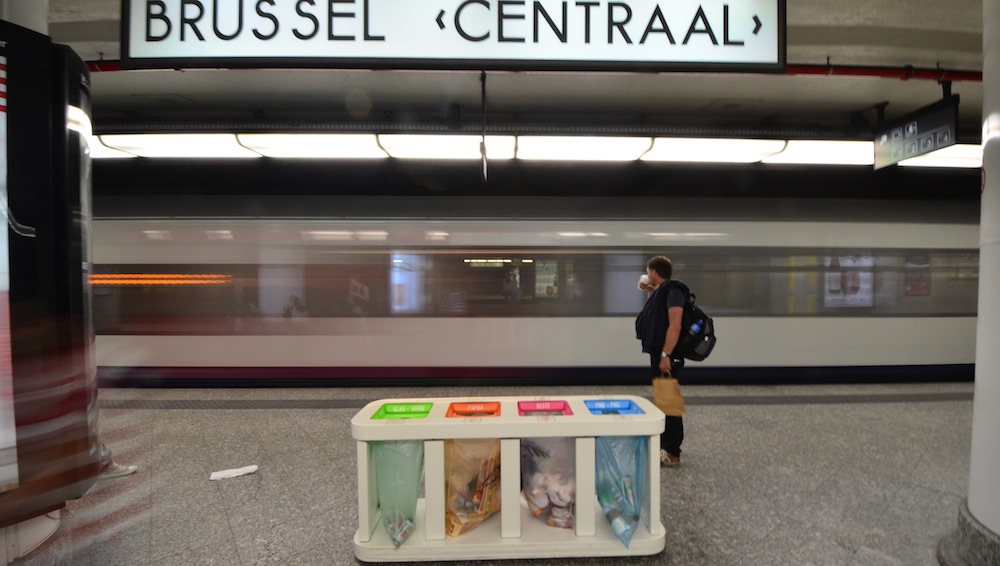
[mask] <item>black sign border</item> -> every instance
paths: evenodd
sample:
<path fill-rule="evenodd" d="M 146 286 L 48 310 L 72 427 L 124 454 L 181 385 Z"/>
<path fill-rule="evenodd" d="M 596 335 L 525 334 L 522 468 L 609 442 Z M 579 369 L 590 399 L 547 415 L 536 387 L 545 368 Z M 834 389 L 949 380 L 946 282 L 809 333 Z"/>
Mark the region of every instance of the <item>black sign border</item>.
<path fill-rule="evenodd" d="M 276 57 L 224 57 L 132 58 L 129 51 L 130 25 L 130 0 L 121 0 L 120 59 L 122 68 L 128 70 L 153 69 L 234 69 L 238 68 L 283 69 L 348 69 L 470 71 L 566 71 L 589 72 L 702 72 L 725 73 L 783 73 L 787 67 L 786 0 L 777 0 L 778 16 L 778 61 L 774 63 L 720 63 L 621 61 L 564 61 L 560 60 L 478 59 L 423 59 Z"/>

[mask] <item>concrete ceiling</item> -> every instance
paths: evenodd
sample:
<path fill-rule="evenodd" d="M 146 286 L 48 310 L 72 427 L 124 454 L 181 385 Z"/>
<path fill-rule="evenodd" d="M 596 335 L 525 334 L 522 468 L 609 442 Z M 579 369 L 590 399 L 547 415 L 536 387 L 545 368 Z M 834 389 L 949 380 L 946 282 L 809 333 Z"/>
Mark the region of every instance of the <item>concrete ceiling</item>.
<path fill-rule="evenodd" d="M 851 67 L 873 67 L 891 74 L 907 69 L 982 72 L 982 0 L 787 0 L 787 74 L 492 72 L 487 73 L 488 122 L 492 125 L 609 129 L 765 130 L 770 128 L 810 131 L 822 136 L 864 135 L 878 119 L 874 106 L 887 101 L 885 119 L 893 119 L 941 99 L 943 90 L 937 79 L 842 75 L 838 72 Z M 92 79 L 95 126 L 98 131 L 158 128 L 210 128 L 223 123 L 291 124 L 300 127 L 336 124 L 399 124 L 418 129 L 440 127 L 459 116 L 463 127 L 473 128 L 482 123 L 480 72 L 295 69 L 95 71 Z M 119 56 L 120 0 L 49 0 L 49 31 L 54 41 L 72 46 L 86 61 L 106 63 L 96 68 L 114 69 Z M 960 96 L 961 139 L 976 141 L 981 127 L 982 84 L 974 79 L 952 81 L 951 92 Z M 827 65 L 835 71 L 829 75 L 814 72 Z"/>

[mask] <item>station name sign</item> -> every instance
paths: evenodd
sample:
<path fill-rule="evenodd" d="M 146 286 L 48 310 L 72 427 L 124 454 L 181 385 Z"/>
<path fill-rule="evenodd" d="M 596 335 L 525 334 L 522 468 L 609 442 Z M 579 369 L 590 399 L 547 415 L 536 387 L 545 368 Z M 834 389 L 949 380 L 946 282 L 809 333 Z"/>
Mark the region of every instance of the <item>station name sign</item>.
<path fill-rule="evenodd" d="M 122 0 L 122 63 L 127 68 L 148 68 L 286 66 L 362 68 L 483 69 L 496 70 L 642 70 L 781 71 L 785 64 L 785 0 L 235 0 Z"/>

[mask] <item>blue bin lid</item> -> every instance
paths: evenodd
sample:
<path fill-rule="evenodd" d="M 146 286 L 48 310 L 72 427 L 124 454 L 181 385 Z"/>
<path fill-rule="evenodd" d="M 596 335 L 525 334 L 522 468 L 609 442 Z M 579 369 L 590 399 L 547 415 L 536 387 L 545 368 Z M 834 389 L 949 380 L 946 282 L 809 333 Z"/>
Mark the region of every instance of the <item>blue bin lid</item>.
<path fill-rule="evenodd" d="M 631 400 L 625 399 L 617 399 L 615 400 L 585 400 L 584 402 L 589 411 L 594 415 L 609 414 L 646 414 L 636 403 Z"/>

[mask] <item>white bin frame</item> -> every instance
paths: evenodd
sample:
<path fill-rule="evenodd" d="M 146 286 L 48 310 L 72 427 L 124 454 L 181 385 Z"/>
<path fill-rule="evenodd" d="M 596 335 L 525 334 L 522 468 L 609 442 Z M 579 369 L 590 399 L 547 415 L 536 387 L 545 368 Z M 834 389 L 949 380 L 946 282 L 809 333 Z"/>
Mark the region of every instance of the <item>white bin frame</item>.
<path fill-rule="evenodd" d="M 637 396 L 594 395 L 582 396 L 430 398 L 382 399 L 368 404 L 352 418 L 352 437 L 357 440 L 359 527 L 354 537 L 356 558 L 368 562 L 391 562 L 601 556 L 633 556 L 658 554 L 665 548 L 665 529 L 660 518 L 660 494 L 659 437 L 665 426 L 665 415 L 648 400 Z M 499 513 L 458 538 L 445 536 L 445 491 L 444 440 L 475 438 L 501 438 L 501 508 Z M 573 437 L 576 443 L 576 501 L 574 530 L 551 527 L 531 515 L 521 496 L 520 447 L 521 438 Z M 648 440 L 640 523 L 627 549 L 616 536 L 597 503 L 595 481 L 595 438 L 599 436 L 642 436 Z M 394 547 L 380 521 L 376 472 L 369 442 L 390 440 L 424 440 L 425 481 L 423 498 L 418 500 L 413 532 L 399 548 Z M 378 409 L 387 404 L 427 404 L 434 404 L 426 417 L 409 419 L 372 419 Z M 500 402 L 500 416 L 445 418 L 445 414 L 452 403 Z M 565 401 L 573 415 L 519 416 L 518 401 Z M 584 401 L 632 401 L 644 414 L 620 415 L 592 415 Z"/>

